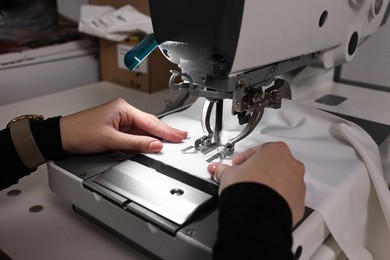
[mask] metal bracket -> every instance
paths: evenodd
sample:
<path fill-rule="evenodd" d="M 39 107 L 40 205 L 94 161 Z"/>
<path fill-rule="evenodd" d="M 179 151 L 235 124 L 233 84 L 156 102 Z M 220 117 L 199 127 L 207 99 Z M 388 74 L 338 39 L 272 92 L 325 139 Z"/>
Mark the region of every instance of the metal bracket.
<path fill-rule="evenodd" d="M 281 107 L 282 98 L 286 98 L 291 99 L 291 90 L 289 85 L 285 80 L 276 79 L 273 86 L 270 87 L 264 91 L 260 90 L 245 95 L 245 108 L 249 116 L 248 121 L 244 129 L 236 136 L 232 138 L 224 145 L 221 151 L 211 156 L 207 161 L 211 162 L 218 158 L 222 160 L 227 157 L 232 155 L 234 152 L 235 144 L 249 135 L 259 123 L 264 113 L 264 108 L 270 108 L 277 109 Z M 202 117 L 202 127 L 205 134 L 204 136 L 196 140 L 193 146 L 188 147 L 182 150 L 184 152 L 192 148 L 194 148 L 202 153 L 206 154 L 222 146 L 220 142 L 220 133 L 222 129 L 222 100 L 214 101 L 206 100 L 203 108 Z M 217 104 L 215 131 L 211 130 L 210 117 L 214 104 Z"/>

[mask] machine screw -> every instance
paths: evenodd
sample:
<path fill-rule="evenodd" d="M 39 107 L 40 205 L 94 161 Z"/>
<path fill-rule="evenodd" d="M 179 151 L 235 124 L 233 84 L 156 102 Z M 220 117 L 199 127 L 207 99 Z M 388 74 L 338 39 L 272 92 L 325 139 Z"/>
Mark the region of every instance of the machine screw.
<path fill-rule="evenodd" d="M 29 212 L 33 213 L 37 213 L 43 210 L 45 208 L 41 205 L 36 205 L 34 206 L 33 206 L 29 208 Z"/>
<path fill-rule="evenodd" d="M 170 193 L 175 196 L 180 196 L 184 194 L 184 191 L 183 190 L 178 188 L 175 188 L 171 190 Z"/>
<path fill-rule="evenodd" d="M 170 53 L 167 49 L 163 49 L 163 53 L 169 60 L 171 58 L 171 54 Z"/>
<path fill-rule="evenodd" d="M 237 83 L 237 88 L 240 89 L 244 88 L 245 87 L 247 83 L 246 84 L 246 79 L 242 78 L 238 80 Z"/>
<path fill-rule="evenodd" d="M 196 234 L 196 230 L 194 229 L 188 229 L 186 232 L 187 235 L 190 236 L 194 236 Z"/>
<path fill-rule="evenodd" d="M 7 196 L 12 197 L 17 196 L 21 194 L 21 191 L 17 189 L 16 189 L 9 191 L 8 193 L 7 191 Z"/>

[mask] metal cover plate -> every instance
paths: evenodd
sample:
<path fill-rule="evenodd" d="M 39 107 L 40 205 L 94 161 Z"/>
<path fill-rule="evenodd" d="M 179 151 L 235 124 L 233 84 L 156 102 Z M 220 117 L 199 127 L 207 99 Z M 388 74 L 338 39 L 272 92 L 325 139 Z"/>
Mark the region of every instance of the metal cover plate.
<path fill-rule="evenodd" d="M 204 192 L 160 173 L 153 169 L 133 161 L 128 160 L 116 165 L 98 176 L 93 181 L 116 193 L 121 195 L 142 206 L 180 225 L 189 219 L 197 209 L 211 199 L 212 196 Z"/>

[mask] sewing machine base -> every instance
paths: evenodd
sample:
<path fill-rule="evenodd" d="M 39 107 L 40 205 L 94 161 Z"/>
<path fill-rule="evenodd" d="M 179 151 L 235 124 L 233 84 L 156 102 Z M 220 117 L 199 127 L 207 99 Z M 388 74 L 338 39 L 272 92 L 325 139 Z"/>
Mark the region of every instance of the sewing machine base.
<path fill-rule="evenodd" d="M 150 212 L 129 210 L 131 202 L 123 204 L 119 195 L 110 196 L 110 190 L 103 191 L 104 187 L 100 186 L 101 190 L 92 190 L 93 185 L 87 184 L 91 180 L 98 177 L 106 170 L 128 159 L 129 155 L 118 152 L 106 154 L 101 154 L 94 156 L 75 156 L 62 161 L 49 163 L 49 186 L 53 191 L 73 204 L 75 211 L 104 227 L 109 228 L 112 233 L 125 240 L 137 244 L 151 254 L 166 259 L 204 259 L 211 258 L 211 249 L 216 237 L 217 227 L 217 216 L 215 199 L 217 195 L 218 187 L 210 183 L 205 183 L 210 192 L 215 194 L 202 213 L 198 213 L 189 220 L 179 225 Z M 148 219 L 149 216 L 156 219 Z M 150 193 L 155 192 L 150 189 Z"/>
<path fill-rule="evenodd" d="M 135 156 L 119 152 L 87 156 L 75 156 L 58 162 L 49 162 L 48 166 L 49 186 L 56 193 L 68 201 L 72 203 L 75 211 L 127 243 L 148 255 L 164 259 L 211 259 L 212 248 L 215 242 L 218 226 L 217 219 L 218 215 L 215 196 L 209 203 L 182 225 L 178 225 L 166 219 L 153 214 L 131 210 L 127 203 L 132 201 L 124 202 L 120 195 L 109 190 L 104 191 L 104 187 L 100 185 L 96 189 L 90 184 L 108 169 Z M 322 243 L 329 234 L 324 223 L 319 224 L 314 213 L 314 221 L 319 228 L 326 231 L 315 247 Z M 217 194 L 218 187 L 208 182 L 206 186 L 212 185 L 209 192 Z M 305 218 L 309 219 L 313 211 L 307 207 Z M 294 231 L 300 233 L 299 229 L 305 226 L 304 220 Z M 303 245 L 304 241 L 296 241 L 298 246 Z M 311 238 L 303 238 L 309 240 Z"/>

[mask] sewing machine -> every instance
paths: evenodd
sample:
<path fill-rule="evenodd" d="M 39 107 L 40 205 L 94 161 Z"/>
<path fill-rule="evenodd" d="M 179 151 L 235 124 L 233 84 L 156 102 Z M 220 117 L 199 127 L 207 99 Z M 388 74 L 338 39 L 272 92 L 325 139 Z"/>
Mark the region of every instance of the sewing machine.
<path fill-rule="evenodd" d="M 237 142 L 243 142 L 258 124 L 267 109 L 279 109 L 284 98 L 294 98 L 294 91 L 302 100 L 307 92 L 316 90 L 312 82 L 333 81 L 328 74 L 337 66 L 352 60 L 362 42 L 377 30 L 386 17 L 389 1 L 384 0 L 318 1 L 308 0 L 279 2 L 251 0 L 241 1 L 164 1 L 149 0 L 154 33 L 128 55 L 140 61 L 157 46 L 170 61 L 179 65 L 181 71 L 173 71 L 169 86 L 173 90 L 186 90 L 191 95 L 206 99 L 201 116 L 201 124 L 204 133 L 181 152 L 193 151 L 208 155 L 206 161 L 222 160 L 233 155 Z M 61 161 L 49 162 L 49 182 L 52 190 L 72 203 L 77 212 L 133 245 L 163 259 L 209 259 L 217 230 L 217 219 L 216 202 L 218 187 L 216 183 L 196 177 L 175 167 L 142 154 L 120 151 L 90 156 L 77 156 Z M 329 237 L 329 231 L 320 215 L 308 207 L 304 219 L 294 232 L 295 245 L 303 245 L 305 258 L 310 258 Z M 223 125 L 223 104 L 226 99 L 231 100 L 231 112 L 244 127 L 241 133 L 223 143 L 220 137 Z M 315 239 L 307 234 L 303 235 L 305 229 L 318 234 Z M 333 102 L 338 97 L 330 96 L 319 102 Z"/>

